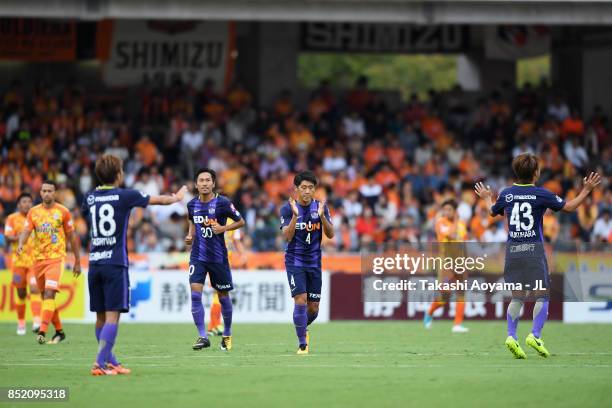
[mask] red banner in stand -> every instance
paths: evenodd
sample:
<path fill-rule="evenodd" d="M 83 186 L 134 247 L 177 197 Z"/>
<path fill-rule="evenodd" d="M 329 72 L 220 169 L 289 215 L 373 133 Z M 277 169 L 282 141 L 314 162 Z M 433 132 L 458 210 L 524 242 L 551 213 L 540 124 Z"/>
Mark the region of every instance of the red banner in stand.
<path fill-rule="evenodd" d="M 76 57 L 76 23 L 72 21 L 20 18 L 0 18 L 0 60 L 27 61 L 74 61 Z"/>

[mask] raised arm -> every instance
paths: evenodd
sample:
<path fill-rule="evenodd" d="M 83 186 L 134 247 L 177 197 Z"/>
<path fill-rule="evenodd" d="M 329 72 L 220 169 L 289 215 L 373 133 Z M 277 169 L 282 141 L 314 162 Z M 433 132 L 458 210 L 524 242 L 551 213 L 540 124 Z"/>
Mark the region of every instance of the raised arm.
<path fill-rule="evenodd" d="M 492 192 L 489 186 L 485 186 L 483 182 L 478 182 L 475 186 L 475 192 L 477 196 L 484 200 L 490 216 L 493 217 L 497 215 L 493 213 L 492 209 L 493 205 L 492 198 Z"/>
<path fill-rule="evenodd" d="M 166 195 L 152 196 L 149 201 L 149 205 L 169 205 L 178 202 L 182 201 L 187 191 L 187 187 L 185 185 L 180 188 L 178 192 L 171 195 Z"/>
<path fill-rule="evenodd" d="M 584 201 L 594 188 L 596 188 L 601 182 L 601 176 L 597 173 L 591 172 L 588 177 L 583 178 L 583 187 L 579 194 L 573 199 L 567 202 L 562 209 L 565 212 L 572 212 L 578 208 Z"/>
<path fill-rule="evenodd" d="M 299 212 L 294 198 L 290 197 L 289 202 L 292 212 L 292 217 L 288 225 L 282 228 L 282 232 L 284 237 L 287 241 L 291 241 L 295 234 L 296 226 Z"/>
<path fill-rule="evenodd" d="M 322 201 L 319 204 L 318 211 L 319 217 L 322 223 L 324 233 L 327 238 L 331 239 L 333 238 L 335 234 L 333 226 L 330 221 L 329 221 L 325 215 L 325 203 L 326 202 Z"/>

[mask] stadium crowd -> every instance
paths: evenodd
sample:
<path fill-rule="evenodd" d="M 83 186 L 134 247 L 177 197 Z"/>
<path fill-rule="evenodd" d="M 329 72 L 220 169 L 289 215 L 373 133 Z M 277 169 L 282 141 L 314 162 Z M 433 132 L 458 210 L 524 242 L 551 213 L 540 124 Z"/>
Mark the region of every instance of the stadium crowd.
<path fill-rule="evenodd" d="M 328 251 L 357 251 L 362 249 L 389 248 L 409 242 L 434 240 L 433 223 L 439 204 L 448 197 L 458 199 L 458 216 L 467 224 L 471 241 L 504 241 L 504 221 L 491 219 L 473 193 L 473 182 L 485 178 L 496 192 L 512 182 L 510 163 L 513 157 L 528 150 L 541 157 L 541 185 L 562 196 L 576 196 L 584 173 L 595 169 L 606 176 L 604 184 L 575 215 L 547 213 L 543 224 L 547 240 L 612 241 L 612 191 L 609 178 L 612 173 L 612 148 L 609 123 L 601 108 L 583 115 L 567 103 L 563 92 L 544 85 L 507 88 L 477 98 L 457 88 L 444 92 L 430 91 L 426 99 L 414 95 L 400 107 L 392 110 L 377 92 L 370 90 L 365 76 L 340 97 L 325 80 L 313 91 L 306 106 L 297 106 L 290 91 L 282 92 L 271 107 L 256 107 L 250 92 L 238 83 L 221 96 L 209 80 L 199 89 L 177 83 L 167 88 L 142 87 L 136 108 L 125 105 L 121 94 L 105 99 L 89 97 L 76 83 L 56 87 L 40 82 L 31 88 L 15 80 L 9 88 L 0 90 L 0 226 L 14 207 L 16 198 L 23 190 L 37 194 L 45 178 L 58 182 L 58 200 L 72 210 L 83 246 L 87 245 L 87 227 L 79 211 L 83 194 L 97 185 L 91 168 L 99 154 L 112 153 L 124 159 L 126 185 L 154 194 L 176 191 L 183 182 L 192 180 L 195 168 L 207 166 L 219 172 L 219 190 L 233 201 L 246 219 L 245 246 L 254 251 L 281 250 L 278 210 L 291 193 L 294 172 L 313 169 L 319 178 L 317 197 L 330 203 L 336 232 L 335 240 L 324 243 Z M 185 204 L 140 210 L 131 218 L 130 249 L 137 252 L 183 250 L 187 225 Z"/>

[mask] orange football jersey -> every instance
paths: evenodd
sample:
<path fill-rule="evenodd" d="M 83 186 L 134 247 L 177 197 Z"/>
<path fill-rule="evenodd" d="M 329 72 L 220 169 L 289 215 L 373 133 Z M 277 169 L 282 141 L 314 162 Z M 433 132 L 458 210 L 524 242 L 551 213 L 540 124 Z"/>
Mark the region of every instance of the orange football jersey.
<path fill-rule="evenodd" d="M 26 227 L 34 230 L 34 241 L 36 253 L 35 260 L 45 260 L 60 259 L 66 257 L 66 234 L 72 232 L 74 228 L 72 217 L 68 209 L 62 205 L 55 203 L 51 208 L 47 209 L 41 204 L 34 207 L 29 211 L 27 216 Z"/>
<path fill-rule="evenodd" d="M 12 267 L 21 267 L 28 268 L 32 266 L 34 262 L 34 241 L 33 237 L 29 237 L 24 244 L 22 254 L 17 254 L 18 241 L 16 241 L 11 244 L 12 262 Z M 23 231 L 26 220 L 26 216 L 18 212 L 8 215 L 5 226 L 5 234 L 10 237 L 18 238 L 22 231 Z"/>
<path fill-rule="evenodd" d="M 435 230 L 438 242 L 448 242 L 465 241 L 467 234 L 467 229 L 465 223 L 459 219 L 455 224 L 451 221 L 444 217 L 440 217 L 435 224 Z"/>

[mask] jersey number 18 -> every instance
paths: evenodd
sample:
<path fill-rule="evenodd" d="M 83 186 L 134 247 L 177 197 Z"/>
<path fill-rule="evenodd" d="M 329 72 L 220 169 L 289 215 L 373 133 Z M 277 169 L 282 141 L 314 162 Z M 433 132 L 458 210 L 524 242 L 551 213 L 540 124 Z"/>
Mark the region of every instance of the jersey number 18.
<path fill-rule="evenodd" d="M 104 236 L 106 237 L 114 235 L 116 228 L 116 223 L 114 219 L 114 207 L 110 204 L 107 203 L 100 206 L 97 215 L 96 212 L 96 205 L 91 206 L 89 209 L 92 219 L 92 237 L 98 237 L 98 231 Z"/>

